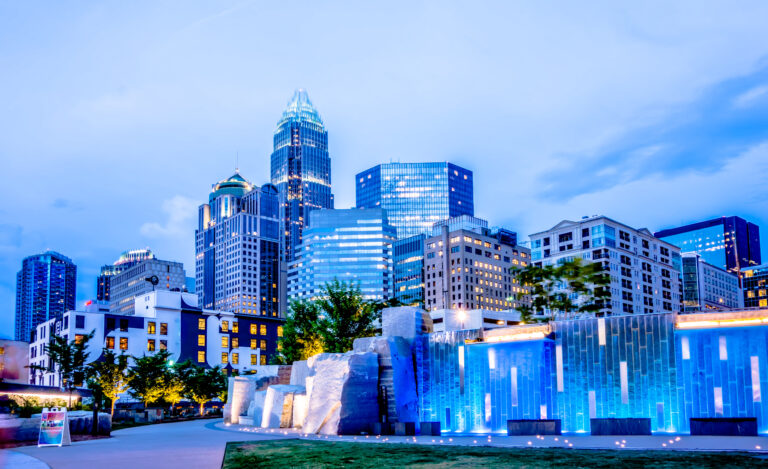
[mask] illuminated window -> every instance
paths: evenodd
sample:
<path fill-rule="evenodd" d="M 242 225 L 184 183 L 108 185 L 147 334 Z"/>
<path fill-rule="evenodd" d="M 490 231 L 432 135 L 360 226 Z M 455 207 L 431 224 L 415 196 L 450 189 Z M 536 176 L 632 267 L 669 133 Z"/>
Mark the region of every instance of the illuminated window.
<path fill-rule="evenodd" d="M 221 339 L 221 346 L 224 348 L 228 348 L 229 346 L 229 337 L 227 336 L 222 336 Z"/>
<path fill-rule="evenodd" d="M 267 344 L 266 340 L 261 340 L 260 343 L 260 348 L 263 350 L 265 350 L 267 346 Z"/>
<path fill-rule="evenodd" d="M 221 322 L 221 328 L 222 332 L 228 332 L 229 328 L 229 321 L 225 321 L 227 320 Z"/>
<path fill-rule="evenodd" d="M 260 355 L 260 365 L 266 365 L 267 363 L 266 359 L 266 355 Z"/>
<path fill-rule="evenodd" d="M 115 341 L 114 337 L 107 337 L 106 340 L 106 348 L 109 349 L 114 349 L 115 345 Z"/>
<path fill-rule="evenodd" d="M 768 307 L 768 299 L 760 299 L 759 302 L 759 307 Z"/>
<path fill-rule="evenodd" d="M 251 339 L 250 344 L 250 348 L 253 349 L 257 349 L 258 347 L 258 343 L 257 339 Z"/>
<path fill-rule="evenodd" d="M 156 343 L 154 339 L 148 339 L 147 344 L 147 351 L 154 352 L 155 350 Z"/>
<path fill-rule="evenodd" d="M 198 336 L 198 346 L 205 346 L 206 342 L 206 336 L 202 334 L 201 334 L 199 335 Z"/>
<path fill-rule="evenodd" d="M 251 354 L 250 357 L 250 364 L 253 365 L 257 365 L 258 363 L 258 355 L 256 354 Z"/>
<path fill-rule="evenodd" d="M 160 340 L 160 344 L 159 349 L 162 350 L 167 350 L 167 340 Z"/>
<path fill-rule="evenodd" d="M 160 335 L 167 335 L 168 333 L 168 324 L 166 323 L 160 323 Z"/>
<path fill-rule="evenodd" d="M 205 318 L 199 318 L 198 321 L 198 329 L 201 330 L 205 330 L 206 325 L 206 321 Z"/>
<path fill-rule="evenodd" d="M 281 351 L 283 347 L 282 346 L 282 341 L 279 341 L 277 344 L 277 350 L 280 351 Z"/>
<path fill-rule="evenodd" d="M 77 334 L 76 336 L 75 334 L 75 342 L 79 344 L 80 342 L 81 344 L 85 337 L 85 336 L 81 334 Z"/>
<path fill-rule="evenodd" d="M 232 356 L 232 364 L 236 364 L 235 365 L 239 364 L 239 354 L 237 353 L 233 353 Z"/>
<path fill-rule="evenodd" d="M 260 335 L 266 335 L 267 333 L 267 329 L 266 325 L 262 325 L 264 324 L 260 325 Z"/>
<path fill-rule="evenodd" d="M 277 335 L 278 337 L 282 337 L 283 335 L 283 328 L 282 326 L 278 326 L 277 329 Z"/>
<path fill-rule="evenodd" d="M 121 350 L 127 350 L 128 348 L 128 338 L 126 337 L 121 337 L 119 340 L 119 346 Z"/>
<path fill-rule="evenodd" d="M 239 323 L 237 322 L 233 322 L 232 327 L 232 332 L 234 333 L 238 333 L 239 331 Z"/>
<path fill-rule="evenodd" d="M 250 327 L 250 332 L 252 335 L 256 335 L 258 333 L 258 329 L 256 324 L 251 324 Z"/>
<path fill-rule="evenodd" d="M 155 334 L 156 332 L 156 323 L 152 321 L 149 321 L 147 324 L 147 333 L 150 334 Z"/>
<path fill-rule="evenodd" d="M 198 351 L 198 353 L 197 358 L 199 363 L 201 363 L 205 362 L 205 351 Z"/>
<path fill-rule="evenodd" d="M 239 346 L 239 338 L 235 337 L 233 337 L 232 340 L 232 348 L 238 348 Z"/>
<path fill-rule="evenodd" d="M 223 364 L 227 364 L 228 362 L 228 353 L 226 352 L 222 352 L 221 357 L 221 363 Z"/>

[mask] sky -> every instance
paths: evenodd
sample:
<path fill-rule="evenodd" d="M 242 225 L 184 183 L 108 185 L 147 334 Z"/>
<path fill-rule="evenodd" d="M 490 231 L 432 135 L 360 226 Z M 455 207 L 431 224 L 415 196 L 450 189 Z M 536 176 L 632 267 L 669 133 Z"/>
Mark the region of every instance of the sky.
<path fill-rule="evenodd" d="M 527 235 L 582 216 L 600 214 L 652 231 L 725 215 L 739 215 L 762 226 L 762 243 L 768 247 L 768 40 L 768 2 L 744 1 L 736 9 L 726 2 L 380 2 L 132 1 L 74 2 L 0 0 L 0 241 L 0 337 L 13 335 L 15 276 L 24 257 L 52 248 L 72 258 L 78 266 L 77 304 L 95 297 L 95 282 L 100 266 L 114 262 L 123 250 L 150 247 L 159 258 L 182 261 L 190 277 L 194 271 L 194 235 L 198 206 L 206 201 L 211 185 L 239 170 L 256 185 L 268 182 L 272 135 L 284 107 L 296 88 L 305 87 L 328 128 L 336 208 L 354 206 L 354 174 L 382 162 L 451 161 L 474 171 L 476 216 Z"/>

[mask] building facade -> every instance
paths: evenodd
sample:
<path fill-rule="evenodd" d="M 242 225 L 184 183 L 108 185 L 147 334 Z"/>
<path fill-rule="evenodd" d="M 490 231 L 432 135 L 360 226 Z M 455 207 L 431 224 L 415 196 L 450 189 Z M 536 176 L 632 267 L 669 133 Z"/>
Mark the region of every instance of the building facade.
<path fill-rule="evenodd" d="M 48 251 L 42 254 L 30 256 L 23 260 L 21 270 L 17 273 L 16 280 L 15 328 L 14 335 L 15 340 L 28 341 L 32 331 L 37 325 L 50 319 L 61 317 L 64 312 L 75 308 L 76 288 L 76 276 L 77 268 L 70 258 L 53 251 Z"/>
<path fill-rule="evenodd" d="M 481 309 L 493 311 L 500 311 L 516 308 L 521 301 L 516 298 L 517 294 L 525 292 L 511 272 L 511 269 L 526 267 L 530 261 L 530 250 L 526 248 L 509 242 L 508 229 L 492 232 L 486 228 L 474 230 L 464 229 L 449 231 L 450 223 L 437 227 L 441 234 L 426 238 L 424 267 L 425 283 L 425 310 L 460 309 Z"/>
<path fill-rule="evenodd" d="M 646 229 L 635 229 L 604 216 L 595 216 L 576 221 L 564 220 L 549 230 L 530 235 L 532 262 L 539 265 L 551 265 L 579 258 L 586 262 L 599 262 L 610 276 L 611 303 L 596 314 L 601 315 L 637 314 L 660 312 L 679 312 L 681 308 L 680 279 L 681 265 L 680 248 L 674 245 L 656 238 Z M 574 295 L 573 299 L 577 304 L 579 299 Z"/>
<path fill-rule="evenodd" d="M 134 250 L 124 251 L 117 260 L 111 265 L 102 266 L 99 276 L 97 278 L 97 301 L 110 301 L 110 290 L 112 277 L 133 266 L 145 260 L 156 258 L 149 248 Z"/>
<path fill-rule="evenodd" d="M 322 297 L 324 286 L 336 280 L 358 286 L 364 298 L 370 300 L 387 300 L 393 296 L 392 261 L 392 244 L 395 240 L 395 229 L 388 223 L 386 213 L 381 209 L 352 209 L 334 210 L 326 209 L 311 212 L 309 225 L 305 230 L 304 238 L 288 273 L 288 295 L 290 300 L 309 300 Z"/>
<path fill-rule="evenodd" d="M 402 304 L 414 304 L 423 305 L 424 299 L 424 242 L 426 238 L 425 233 L 413 236 L 395 240 L 393 244 L 393 269 L 394 297 Z"/>
<path fill-rule="evenodd" d="M 768 264 L 761 265 L 752 267 L 743 271 L 743 285 L 744 307 L 759 307 L 763 308 L 768 307 Z"/>
<path fill-rule="evenodd" d="M 703 260 L 702 256 L 696 253 L 682 253 L 682 276 L 683 312 L 693 312 L 711 310 L 723 310 L 743 308 L 743 297 L 739 282 L 739 278 L 737 274 L 709 264 Z"/>
<path fill-rule="evenodd" d="M 731 216 L 704 221 L 676 228 L 666 229 L 654 234 L 659 239 L 679 247 L 682 252 L 697 252 L 708 264 L 734 272 L 761 264 L 761 252 L 758 226 L 739 217 Z"/>
<path fill-rule="evenodd" d="M 113 276 L 110 281 L 110 311 L 114 313 L 134 314 L 135 297 L 153 290 L 170 290 L 185 291 L 186 274 L 182 263 L 151 258 L 134 265 Z M 158 284 L 154 286 L 151 281 L 156 276 Z"/>
<path fill-rule="evenodd" d="M 324 208 L 333 208 L 333 195 L 331 191 L 331 163 L 328 150 L 328 135 L 320 116 L 310 100 L 306 91 L 300 88 L 294 94 L 277 125 L 273 141 L 274 148 L 271 157 L 271 181 L 278 189 L 280 195 L 281 251 L 284 260 L 287 264 L 294 259 L 297 246 L 301 243 L 303 230 L 312 210 Z"/>
<path fill-rule="evenodd" d="M 214 185 L 208 203 L 201 205 L 199 209 L 198 227 L 196 231 L 196 291 L 201 308 L 279 318 L 281 310 L 281 287 L 279 249 L 280 243 L 280 225 L 277 188 L 269 183 L 257 188 L 244 179 L 238 172 L 232 176 Z"/>
<path fill-rule="evenodd" d="M 87 343 L 88 363 L 97 360 L 105 348 L 119 354 L 124 353 L 134 357 L 151 354 L 166 349 L 170 354 L 170 359 L 177 363 L 189 360 L 193 363 L 207 368 L 216 366 L 241 373 L 252 370 L 259 365 L 266 365 L 278 349 L 277 341 L 282 335 L 282 321 L 276 318 L 202 309 L 197 306 L 197 296 L 189 293 L 165 291 L 146 292 L 136 298 L 136 314 L 130 315 L 99 312 L 96 308 L 87 308 L 83 311 L 68 311 L 60 318 L 47 321 L 36 327 L 29 345 L 30 364 L 46 366 L 50 359 L 46 352 L 46 346 L 54 334 L 75 341 L 94 331 L 94 337 Z M 30 374 L 29 384 L 48 386 L 61 386 L 55 374 L 33 370 Z"/>
<path fill-rule="evenodd" d="M 437 162 L 433 163 L 396 163 L 380 164 L 356 175 L 356 208 L 382 208 L 386 210 L 390 224 L 396 228 L 398 240 L 418 234 L 429 234 L 434 224 L 442 220 L 463 215 L 474 216 L 473 181 L 473 172 L 448 162 Z"/>

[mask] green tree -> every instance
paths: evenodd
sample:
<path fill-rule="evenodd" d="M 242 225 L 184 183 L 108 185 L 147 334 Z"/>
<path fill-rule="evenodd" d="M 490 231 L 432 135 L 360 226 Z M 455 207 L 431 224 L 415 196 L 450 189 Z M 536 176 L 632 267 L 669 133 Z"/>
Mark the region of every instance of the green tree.
<path fill-rule="evenodd" d="M 352 349 L 354 339 L 373 336 L 376 332 L 375 325 L 380 319 L 382 309 L 388 305 L 383 302 L 372 302 L 364 299 L 359 287 L 335 280 L 325 285 L 323 297 L 315 302 L 321 311 L 318 323 L 318 332 L 322 340 L 323 350 L 327 352 L 338 353 L 346 352 Z"/>
<path fill-rule="evenodd" d="M 94 336 L 95 330 L 85 336 L 79 335 L 69 342 L 64 336 L 52 335 L 45 349 L 49 359 L 45 366 L 31 365 L 30 369 L 48 373 L 52 373 L 58 376 L 61 388 L 67 390 L 69 394 L 68 407 L 72 407 L 72 394 L 75 388 L 81 385 L 85 380 L 86 362 L 89 355 L 86 350 L 89 342 Z"/>
<path fill-rule="evenodd" d="M 322 338 L 319 332 L 318 325 L 320 310 L 316 302 L 307 302 L 293 301 L 290 306 L 289 313 L 283 326 L 283 335 L 279 342 L 279 352 L 274 361 L 278 364 L 288 364 L 300 360 L 305 360 L 311 356 L 323 352 Z"/>
<path fill-rule="evenodd" d="M 223 395 L 227 389 L 227 377 L 220 367 L 216 367 L 208 369 L 199 366 L 188 361 L 176 365 L 176 372 L 183 384 L 183 396 L 192 400 L 198 403 L 200 415 L 203 416 L 204 404 L 215 398 Z"/>
<path fill-rule="evenodd" d="M 157 402 L 163 399 L 167 394 L 166 386 L 171 382 L 172 369 L 170 370 L 169 360 L 170 354 L 167 350 L 161 350 L 153 354 L 140 357 L 134 357 L 134 364 L 128 369 L 128 376 L 130 389 L 129 394 L 133 397 L 142 401 L 147 406 L 151 403 Z"/>
<path fill-rule="evenodd" d="M 110 414 L 114 417 L 114 412 L 115 404 L 118 399 L 120 394 L 124 392 L 128 389 L 128 355 L 124 354 L 116 354 L 111 350 L 104 348 L 100 359 L 88 365 L 86 372 L 88 388 L 94 392 L 94 398 L 99 395 L 109 400 L 110 404 Z"/>

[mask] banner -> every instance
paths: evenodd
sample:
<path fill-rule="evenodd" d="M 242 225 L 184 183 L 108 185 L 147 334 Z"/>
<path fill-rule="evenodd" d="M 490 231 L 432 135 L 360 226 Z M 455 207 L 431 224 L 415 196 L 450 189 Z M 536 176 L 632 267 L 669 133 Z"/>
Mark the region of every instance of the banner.
<path fill-rule="evenodd" d="M 55 408 L 44 408 L 41 415 L 41 424 L 38 442 L 38 447 L 49 446 L 54 446 L 71 445 L 69 425 L 66 408 Z"/>

